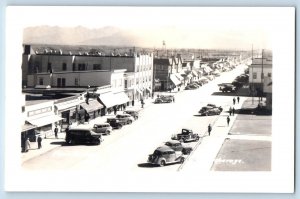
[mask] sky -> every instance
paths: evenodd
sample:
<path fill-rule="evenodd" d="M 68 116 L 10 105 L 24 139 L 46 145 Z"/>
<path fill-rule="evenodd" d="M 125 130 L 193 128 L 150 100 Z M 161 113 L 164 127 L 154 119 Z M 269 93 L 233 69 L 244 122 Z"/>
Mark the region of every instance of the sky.
<path fill-rule="evenodd" d="M 249 8 L 187 7 L 74 7 L 51 7 L 21 7 L 15 8 L 16 14 L 9 21 L 14 23 L 22 27 L 27 27 L 44 25 L 53 26 L 70 27 L 83 26 L 91 29 L 111 26 L 121 28 L 128 31 L 141 38 L 145 47 L 154 47 L 158 48 L 162 47 L 162 41 L 165 40 L 167 48 L 211 48 L 234 49 L 245 49 L 250 50 L 253 46 L 258 49 L 265 48 L 272 49 L 272 34 L 276 28 L 276 21 L 279 20 L 276 8 Z"/>

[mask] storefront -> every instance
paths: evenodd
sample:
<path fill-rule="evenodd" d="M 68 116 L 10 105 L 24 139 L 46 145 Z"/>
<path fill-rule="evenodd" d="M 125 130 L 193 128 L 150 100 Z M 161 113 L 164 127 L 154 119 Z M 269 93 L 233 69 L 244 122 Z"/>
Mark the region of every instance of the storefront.
<path fill-rule="evenodd" d="M 81 121 L 82 121 L 83 117 L 85 122 L 86 122 L 91 119 L 93 119 L 99 116 L 101 116 L 101 109 L 104 108 L 97 100 L 89 100 L 88 103 L 84 102 L 80 104 L 81 111 L 80 109 L 79 114 L 79 116 Z"/>
<path fill-rule="evenodd" d="M 57 115 L 63 118 L 61 122 L 60 123 L 61 129 L 65 129 L 68 125 L 75 123 L 76 123 L 76 113 L 78 106 L 80 103 L 78 97 L 69 97 L 71 98 L 66 98 L 59 100 L 55 101 L 54 104 L 56 110 L 54 111 L 58 114 Z"/>
<path fill-rule="evenodd" d="M 123 110 L 127 105 L 127 104 L 129 101 L 129 99 L 127 95 L 123 92 L 118 92 L 120 93 L 115 93 L 114 96 L 114 100 L 116 104 L 117 105 L 119 110 Z"/>
<path fill-rule="evenodd" d="M 106 92 L 108 93 L 101 94 L 99 97 L 100 101 L 105 108 L 103 110 L 102 108 L 101 114 L 102 116 L 113 111 L 113 108 L 116 108 L 117 102 L 115 101 L 115 97 L 113 93 L 111 92 Z"/>
<path fill-rule="evenodd" d="M 28 123 L 34 126 L 35 126 L 35 128 L 30 130 L 27 130 L 27 136 L 28 136 L 32 137 L 32 141 L 35 141 L 36 136 L 40 135 L 45 138 L 54 134 L 53 128 L 54 130 L 55 125 L 53 124 L 58 123 L 64 118 L 62 118 L 58 116 L 53 114 L 37 118 L 32 118 L 34 119 L 29 118 L 25 121 Z"/>

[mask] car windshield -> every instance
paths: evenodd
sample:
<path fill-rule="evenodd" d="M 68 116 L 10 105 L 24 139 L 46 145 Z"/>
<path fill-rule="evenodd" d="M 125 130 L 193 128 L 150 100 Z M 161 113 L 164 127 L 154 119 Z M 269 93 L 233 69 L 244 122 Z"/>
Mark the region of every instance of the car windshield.
<path fill-rule="evenodd" d="M 160 156 L 162 155 L 162 152 L 157 150 L 155 150 L 153 154 L 153 155 Z"/>
<path fill-rule="evenodd" d="M 166 142 L 165 145 L 168 146 L 172 146 L 172 144 L 168 142 Z"/>

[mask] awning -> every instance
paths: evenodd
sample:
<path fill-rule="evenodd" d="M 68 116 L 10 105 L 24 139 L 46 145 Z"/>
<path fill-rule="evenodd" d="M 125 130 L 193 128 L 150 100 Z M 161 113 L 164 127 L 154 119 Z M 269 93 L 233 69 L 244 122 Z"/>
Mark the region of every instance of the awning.
<path fill-rule="evenodd" d="M 192 75 L 195 77 L 199 76 L 198 75 L 196 71 L 192 70 Z"/>
<path fill-rule="evenodd" d="M 208 73 L 212 71 L 213 70 L 209 67 L 207 66 L 203 68 L 204 70 L 204 72 Z"/>
<path fill-rule="evenodd" d="M 31 124 L 25 124 L 23 125 L 22 126 L 22 132 L 30 130 L 36 128 L 36 126 Z"/>
<path fill-rule="evenodd" d="M 174 74 L 176 75 L 177 79 L 179 79 L 181 81 L 185 80 L 184 79 L 179 73 Z"/>
<path fill-rule="evenodd" d="M 128 96 L 123 92 L 119 92 L 121 93 L 115 93 L 114 95 L 115 103 L 118 104 L 118 105 L 127 103 L 129 100 Z"/>
<path fill-rule="evenodd" d="M 96 100 L 90 100 L 88 105 L 86 102 L 81 103 L 80 106 L 88 112 L 88 113 L 91 112 L 98 110 L 104 107 Z"/>
<path fill-rule="evenodd" d="M 55 104 L 54 107 L 55 105 L 58 110 L 59 111 L 65 110 L 67 109 L 71 109 L 75 107 L 79 104 L 79 100 L 78 102 L 77 100 L 72 102 L 67 103 L 67 102 Z"/>
<path fill-rule="evenodd" d="M 50 115 L 48 116 L 47 116 L 35 119 L 29 120 L 27 120 L 30 124 L 35 125 L 37 127 L 45 126 L 46 125 L 51 124 L 58 121 L 64 119 L 56 115 Z"/>
<path fill-rule="evenodd" d="M 146 88 L 146 92 L 151 93 L 151 89 L 150 88 Z"/>
<path fill-rule="evenodd" d="M 141 95 L 143 95 L 143 92 L 138 88 L 136 88 L 136 91 Z"/>
<path fill-rule="evenodd" d="M 109 92 L 110 93 L 101 94 L 99 97 L 101 101 L 105 106 L 107 108 L 113 107 L 114 106 L 118 104 L 115 101 L 115 97 L 113 93 Z"/>
<path fill-rule="evenodd" d="M 170 74 L 170 78 L 171 80 L 174 84 L 176 86 L 180 84 L 182 83 L 178 80 L 178 79 L 175 74 Z"/>

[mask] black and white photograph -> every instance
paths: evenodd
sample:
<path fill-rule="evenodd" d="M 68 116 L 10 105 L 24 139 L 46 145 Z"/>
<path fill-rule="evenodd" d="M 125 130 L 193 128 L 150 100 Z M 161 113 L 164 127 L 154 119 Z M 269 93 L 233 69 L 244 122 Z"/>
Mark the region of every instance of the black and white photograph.
<path fill-rule="evenodd" d="M 294 128 L 295 100 L 295 9 L 291 7 L 138 7 L 123 6 L 117 7 L 59 6 L 11 6 L 7 8 L 6 27 L 6 82 L 5 183 L 7 191 L 120 192 L 224 192 L 292 193 L 294 189 L 294 149 L 295 137 Z"/>

